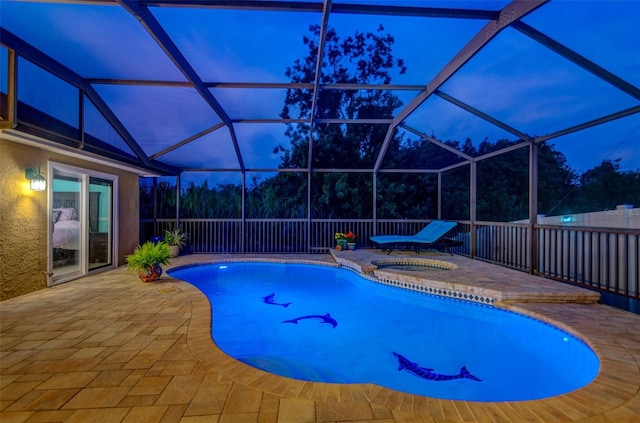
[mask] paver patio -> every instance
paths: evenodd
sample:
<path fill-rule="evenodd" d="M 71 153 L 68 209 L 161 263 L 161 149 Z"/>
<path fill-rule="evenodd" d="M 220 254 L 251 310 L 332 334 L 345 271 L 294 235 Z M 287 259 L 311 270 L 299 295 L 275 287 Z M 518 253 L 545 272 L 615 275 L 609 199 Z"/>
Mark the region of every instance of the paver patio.
<path fill-rule="evenodd" d="M 552 398 L 532 401 L 492 403 L 441 400 L 402 393 L 372 385 L 345 385 L 305 382 L 277 376 L 252 368 L 229 357 L 217 348 L 210 337 L 210 308 L 207 298 L 195 287 L 164 275 L 160 283 L 144 283 L 123 267 L 5 301 L 0 304 L 1 331 L 0 374 L 0 421 L 7 422 L 284 422 L 483 422 L 640 422 L 640 316 L 600 304 L 545 302 L 544 285 L 555 291 L 575 292 L 574 287 L 460 257 L 438 255 L 437 259 L 454 261 L 463 270 L 453 277 L 458 285 L 474 284 L 469 275 L 493 288 L 501 284 L 529 294 L 533 282 L 544 298 L 509 299 L 496 305 L 527 313 L 560 326 L 582 337 L 600 356 L 601 370 L 595 381 L 582 389 Z M 272 257 L 266 256 L 192 255 L 174 258 L 172 266 L 198 262 Z M 355 268 L 369 262 L 377 253 L 373 250 L 335 256 Z M 318 261 L 336 264 L 332 255 L 278 255 L 277 259 Z M 428 280 L 441 284 L 447 272 L 429 272 Z M 424 283 L 414 273 L 403 276 Z"/>

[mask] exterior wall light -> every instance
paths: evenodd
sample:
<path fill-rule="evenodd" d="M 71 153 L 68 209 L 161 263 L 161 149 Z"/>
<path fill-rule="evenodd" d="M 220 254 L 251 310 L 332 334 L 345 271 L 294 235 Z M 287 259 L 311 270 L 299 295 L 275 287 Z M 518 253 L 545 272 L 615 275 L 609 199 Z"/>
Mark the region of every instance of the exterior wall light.
<path fill-rule="evenodd" d="M 44 191 L 46 188 L 46 180 L 42 174 L 39 168 L 30 168 L 25 170 L 25 177 L 30 180 L 30 189 L 36 191 Z"/>

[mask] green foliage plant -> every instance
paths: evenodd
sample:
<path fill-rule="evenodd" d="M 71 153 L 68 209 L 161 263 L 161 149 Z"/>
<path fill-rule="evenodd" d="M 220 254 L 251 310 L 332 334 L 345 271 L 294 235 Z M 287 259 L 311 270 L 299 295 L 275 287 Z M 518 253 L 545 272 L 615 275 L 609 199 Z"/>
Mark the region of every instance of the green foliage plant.
<path fill-rule="evenodd" d="M 150 241 L 148 241 L 141 245 L 138 245 L 132 254 L 126 256 L 127 269 L 139 272 L 145 271 L 151 267 L 158 265 L 166 265 L 169 263 L 170 253 L 168 246 L 165 242 L 154 243 Z"/>
<path fill-rule="evenodd" d="M 182 248 L 186 246 L 186 242 L 188 239 L 188 234 L 182 231 L 182 227 L 176 227 L 176 228 L 165 230 L 164 235 L 164 242 L 170 245 L 174 246 L 178 246 Z"/>

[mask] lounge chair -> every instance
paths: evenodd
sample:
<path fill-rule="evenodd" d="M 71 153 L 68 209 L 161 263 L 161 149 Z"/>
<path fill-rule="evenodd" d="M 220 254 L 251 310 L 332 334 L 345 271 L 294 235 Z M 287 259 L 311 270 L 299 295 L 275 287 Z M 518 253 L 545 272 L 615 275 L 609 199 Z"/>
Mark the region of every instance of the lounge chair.
<path fill-rule="evenodd" d="M 461 243 L 445 238 L 446 234 L 456 227 L 457 223 L 437 220 L 431 222 L 419 232 L 414 235 L 379 235 L 370 237 L 371 241 L 377 244 L 379 248 L 387 250 L 388 255 L 394 249 L 404 246 L 414 247 L 418 253 L 420 248 L 429 249 L 434 249 L 452 254 L 449 250 L 450 247 L 459 245 Z"/>

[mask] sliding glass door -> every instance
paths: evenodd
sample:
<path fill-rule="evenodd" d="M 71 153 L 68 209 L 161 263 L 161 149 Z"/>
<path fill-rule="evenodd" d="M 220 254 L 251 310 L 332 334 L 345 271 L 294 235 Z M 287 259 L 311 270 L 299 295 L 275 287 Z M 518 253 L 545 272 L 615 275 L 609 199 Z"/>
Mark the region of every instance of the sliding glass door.
<path fill-rule="evenodd" d="M 50 163 L 50 203 L 51 215 L 49 265 L 50 283 L 55 284 L 76 278 L 98 269 L 113 267 L 113 250 L 115 242 L 113 234 L 114 218 L 114 190 L 117 186 L 117 177 L 88 170 L 59 164 Z"/>

